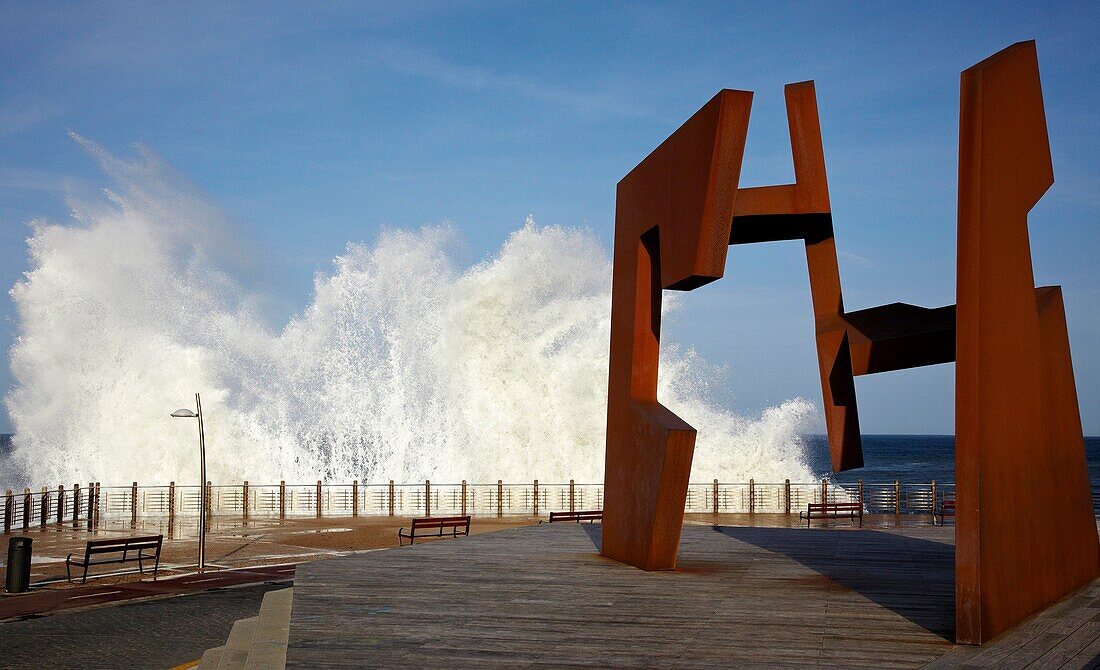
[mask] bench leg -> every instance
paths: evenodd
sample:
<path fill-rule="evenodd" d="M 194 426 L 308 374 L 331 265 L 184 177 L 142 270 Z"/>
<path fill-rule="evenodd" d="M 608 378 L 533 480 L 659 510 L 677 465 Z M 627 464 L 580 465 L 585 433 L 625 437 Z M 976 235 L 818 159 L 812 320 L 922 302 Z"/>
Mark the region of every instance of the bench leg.
<path fill-rule="evenodd" d="M 86 582 L 88 567 L 87 563 L 86 565 L 85 563 L 83 574 L 82 584 Z"/>
<path fill-rule="evenodd" d="M 70 568 L 70 564 L 68 559 L 66 559 L 66 571 L 68 583 L 72 584 L 72 580 Z"/>

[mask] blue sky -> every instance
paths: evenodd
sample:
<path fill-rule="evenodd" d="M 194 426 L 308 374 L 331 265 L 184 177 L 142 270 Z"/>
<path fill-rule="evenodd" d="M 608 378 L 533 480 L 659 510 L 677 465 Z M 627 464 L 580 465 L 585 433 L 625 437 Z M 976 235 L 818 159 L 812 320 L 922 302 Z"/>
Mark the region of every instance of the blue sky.
<path fill-rule="evenodd" d="M 492 253 L 531 214 L 538 223 L 589 227 L 611 248 L 615 183 L 688 116 L 722 87 L 756 91 L 742 186 L 792 181 L 782 95 L 785 82 L 816 80 L 846 304 L 850 310 L 898 300 L 931 306 L 953 303 L 959 71 L 1019 39 L 1037 39 L 1057 183 L 1031 215 L 1036 282 L 1063 284 L 1084 430 L 1100 435 L 1100 234 L 1096 224 L 1100 211 L 1100 10 L 1092 4 L 937 3 L 809 4 L 753 3 L 378 3 L 320 4 L 0 3 L 0 286 L 10 288 L 27 268 L 27 221 L 39 217 L 66 220 L 65 190 L 106 186 L 96 163 L 67 134 L 73 130 L 118 154 L 141 142 L 191 178 L 227 212 L 251 261 L 245 281 L 268 297 L 271 322 L 277 325 L 309 303 L 313 279 L 349 241 L 373 240 L 381 226 L 409 228 L 449 220 L 465 235 L 471 262 Z M 798 242 L 731 248 L 726 279 L 684 296 L 683 307 L 665 328 L 668 336 L 729 369 L 729 405 L 748 414 L 796 395 L 820 402 L 804 256 Z M 857 383 L 863 432 L 953 433 L 953 365 L 861 378 Z M 19 328 L 11 302 L 0 298 L 0 348 L 7 352 Z M 5 364 L 0 367 L 0 393 L 13 383 Z M 0 433 L 11 429 L 0 408 Z"/>

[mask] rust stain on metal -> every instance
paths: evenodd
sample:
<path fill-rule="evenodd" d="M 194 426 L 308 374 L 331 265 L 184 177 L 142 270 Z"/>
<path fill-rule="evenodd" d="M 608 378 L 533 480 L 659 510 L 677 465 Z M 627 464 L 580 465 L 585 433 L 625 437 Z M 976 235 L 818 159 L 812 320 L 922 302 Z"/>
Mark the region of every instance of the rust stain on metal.
<path fill-rule="evenodd" d="M 789 84 L 785 91 L 796 183 L 741 189 L 738 185 L 752 96 L 751 92 L 722 90 L 621 181 L 617 194 L 602 554 L 647 570 L 675 569 L 696 430 L 660 404 L 656 394 L 662 289 L 690 290 L 723 276 L 728 245 L 798 239 L 805 241 L 823 400 L 833 470 L 842 471 L 863 466 L 854 376 L 957 361 L 956 390 L 957 548 L 957 633 L 959 642 L 981 643 L 1100 574 L 1100 551 L 1092 510 L 1080 420 L 1060 288 L 1034 288 L 1026 215 L 1054 181 L 1034 42 L 1020 42 L 965 71 L 962 78 L 958 228 L 958 305 L 930 308 L 898 303 L 850 312 L 844 311 L 814 82 Z"/>

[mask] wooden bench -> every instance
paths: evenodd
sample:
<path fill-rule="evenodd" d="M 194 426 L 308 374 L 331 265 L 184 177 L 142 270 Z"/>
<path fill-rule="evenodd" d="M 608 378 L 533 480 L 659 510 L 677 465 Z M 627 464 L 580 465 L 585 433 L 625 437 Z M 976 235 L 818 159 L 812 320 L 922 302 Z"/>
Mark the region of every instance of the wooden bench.
<path fill-rule="evenodd" d="M 97 565 L 123 563 L 134 561 L 138 562 L 139 572 L 144 573 L 143 561 L 154 560 L 153 573 L 155 580 L 159 564 L 163 535 L 157 535 L 88 541 L 82 559 L 73 559 L 79 554 L 69 554 L 66 560 L 66 571 L 68 582 L 72 581 L 70 566 L 83 567 L 82 583 L 86 583 L 89 566 Z M 121 554 L 121 557 L 92 560 L 92 558 L 109 554 Z M 153 555 L 147 555 L 145 551 L 151 551 Z"/>
<path fill-rule="evenodd" d="M 410 539 L 410 545 L 415 543 L 416 537 L 444 537 L 444 531 L 450 529 L 452 538 L 461 535 L 469 535 L 471 516 L 439 517 L 432 517 L 414 518 L 408 531 L 404 528 L 399 529 L 399 546 L 403 546 L 403 539 Z"/>
<path fill-rule="evenodd" d="M 572 511 L 550 512 L 549 517 L 549 523 L 560 522 L 574 522 L 578 523 L 583 522 L 593 523 L 597 521 L 602 522 L 602 518 L 603 514 L 602 510 L 589 510 L 587 511 Z"/>
<path fill-rule="evenodd" d="M 807 511 L 799 513 L 800 519 L 806 519 L 808 529 L 811 519 L 847 518 L 858 519 L 861 528 L 863 512 L 861 502 L 839 502 L 837 503 L 809 503 Z"/>
<path fill-rule="evenodd" d="M 952 517 L 956 517 L 956 501 L 952 499 L 947 499 L 943 500 L 939 508 L 933 510 L 933 522 L 936 526 L 936 517 L 939 517 L 939 525 L 944 525 L 944 518 L 948 516 Z"/>

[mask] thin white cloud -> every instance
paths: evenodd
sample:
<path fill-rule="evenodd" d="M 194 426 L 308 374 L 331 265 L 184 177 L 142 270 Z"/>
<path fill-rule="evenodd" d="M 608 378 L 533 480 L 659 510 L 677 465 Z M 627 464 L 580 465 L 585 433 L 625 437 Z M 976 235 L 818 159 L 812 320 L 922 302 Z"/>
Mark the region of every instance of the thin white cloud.
<path fill-rule="evenodd" d="M 872 260 L 864 256 L 849 251 L 841 250 L 837 252 L 839 256 L 853 265 L 867 269 L 876 270 L 878 265 Z"/>
<path fill-rule="evenodd" d="M 55 106 L 38 105 L 18 106 L 10 103 L 5 105 L 0 105 L 0 139 L 23 131 L 41 123 L 60 116 L 61 110 Z"/>
<path fill-rule="evenodd" d="M 476 91 L 494 91 L 513 94 L 529 99 L 565 107 L 577 112 L 630 117 L 646 116 L 645 111 L 633 102 L 626 102 L 613 95 L 580 91 L 558 86 L 548 85 L 520 76 L 495 72 L 483 68 L 450 62 L 427 52 L 393 44 L 380 44 L 374 55 L 378 63 L 390 71 L 428 79 L 437 83 L 455 88 Z"/>

